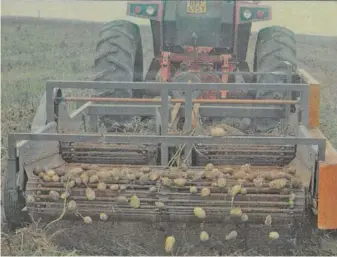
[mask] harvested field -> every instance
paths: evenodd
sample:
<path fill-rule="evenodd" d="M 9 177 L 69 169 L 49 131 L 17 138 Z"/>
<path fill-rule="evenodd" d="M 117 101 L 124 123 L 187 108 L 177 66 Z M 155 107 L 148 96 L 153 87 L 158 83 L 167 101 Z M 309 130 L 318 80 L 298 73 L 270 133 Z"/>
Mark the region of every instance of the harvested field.
<path fill-rule="evenodd" d="M 24 18 L 2 18 L 2 61 L 1 65 L 2 83 L 2 94 L 1 139 L 3 144 L 8 133 L 12 131 L 29 131 L 31 122 L 43 91 L 46 80 L 55 79 L 90 79 L 93 74 L 92 70 L 94 50 L 98 31 L 100 24 L 91 22 L 52 21 Z M 47 232 L 48 236 L 61 229 L 59 233 L 52 238 L 53 245 L 44 241 L 50 237 L 43 236 L 39 253 L 31 249 L 27 252 L 10 249 L 21 244 L 21 232 L 14 236 L 11 244 L 6 244 L 11 241 L 2 236 L 2 255 L 59 254 L 55 247 L 56 241 L 59 248 L 68 250 L 65 254 L 73 253 L 73 249 L 77 249 L 79 254 L 86 255 L 147 255 L 164 254 L 162 248 L 166 232 L 163 227 L 155 228 L 151 225 L 129 224 L 113 224 L 99 223 L 92 228 L 80 222 L 61 221 L 54 226 Z M 337 38 L 328 37 L 297 35 L 298 59 L 302 66 L 318 80 L 322 83 L 321 98 L 321 129 L 337 148 L 337 83 L 335 76 L 337 69 Z M 260 254 L 271 255 L 280 255 L 288 253 L 283 249 L 273 248 L 240 250 L 229 247 L 222 247 L 218 239 L 214 238 L 215 244 L 201 247 L 198 240 L 199 229 L 185 233 L 186 227 L 173 227 L 180 241 L 175 255 L 256 255 Z M 317 236 L 303 241 L 293 254 L 298 255 L 328 255 L 332 252 L 318 250 Z M 146 70 L 152 57 L 150 31 L 148 27 L 142 27 L 142 33 Z M 255 36 L 253 36 L 250 45 L 249 61 L 252 65 L 252 51 L 255 45 Z M 35 236 L 38 231 L 33 229 L 21 231 L 28 237 Z M 145 238 L 145 243 L 138 239 Z M 43 251 L 47 247 L 49 251 Z"/>

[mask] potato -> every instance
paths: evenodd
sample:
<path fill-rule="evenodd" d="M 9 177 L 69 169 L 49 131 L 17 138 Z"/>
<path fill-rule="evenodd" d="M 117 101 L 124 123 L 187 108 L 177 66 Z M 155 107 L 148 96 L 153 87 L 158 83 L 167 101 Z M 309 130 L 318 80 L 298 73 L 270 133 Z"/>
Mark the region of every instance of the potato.
<path fill-rule="evenodd" d="M 242 216 L 242 212 L 241 208 L 237 208 L 239 207 L 235 208 L 232 208 L 230 211 L 230 216 L 236 217 L 240 217 Z"/>
<path fill-rule="evenodd" d="M 73 188 L 75 185 L 75 181 L 71 180 L 73 181 L 68 181 L 70 182 L 66 183 L 68 187 L 69 188 Z"/>
<path fill-rule="evenodd" d="M 92 220 L 90 216 L 85 216 L 83 219 L 84 223 L 87 224 L 91 224 L 92 222 Z"/>
<path fill-rule="evenodd" d="M 238 180 L 239 179 L 243 179 L 246 175 L 247 173 L 244 171 L 240 170 L 240 171 L 235 172 L 233 176 L 234 176 L 234 178 Z"/>
<path fill-rule="evenodd" d="M 96 175 L 97 171 L 95 170 L 91 170 L 93 169 L 86 171 L 86 173 L 88 176 L 89 177 L 94 176 L 92 175 Z"/>
<path fill-rule="evenodd" d="M 210 131 L 210 135 L 213 137 L 222 137 L 226 135 L 224 134 L 226 134 L 224 129 L 219 127 L 214 127 L 216 128 L 211 128 Z"/>
<path fill-rule="evenodd" d="M 273 189 L 280 189 L 284 188 L 287 184 L 287 180 L 285 179 L 278 179 L 274 180 L 269 183 L 269 187 Z"/>
<path fill-rule="evenodd" d="M 289 174 L 294 175 L 296 174 L 296 167 L 295 166 L 291 166 L 286 169 L 286 170 Z"/>
<path fill-rule="evenodd" d="M 230 167 L 226 167 L 225 169 L 224 167 L 223 173 L 226 174 L 233 174 L 234 170 L 234 169 Z"/>
<path fill-rule="evenodd" d="M 200 207 L 195 207 L 194 210 L 194 215 L 199 218 L 202 219 L 204 219 L 206 216 L 206 212 Z"/>
<path fill-rule="evenodd" d="M 253 181 L 258 175 L 258 173 L 256 172 L 252 172 L 254 173 L 248 173 L 250 174 L 247 173 L 244 177 L 243 179 L 249 181 Z"/>
<path fill-rule="evenodd" d="M 34 203 L 35 202 L 35 198 L 34 195 L 30 194 L 28 196 L 27 194 L 26 202 L 29 203 Z"/>
<path fill-rule="evenodd" d="M 55 170 L 56 174 L 60 177 L 64 176 L 66 173 L 65 169 L 64 168 L 60 168 Z"/>
<path fill-rule="evenodd" d="M 152 169 L 149 167 L 142 167 L 142 169 L 141 167 L 139 171 L 145 174 L 148 173 L 150 173 Z"/>
<path fill-rule="evenodd" d="M 108 171 L 111 177 L 120 177 L 121 175 L 120 170 L 117 168 L 113 168 L 113 169 Z"/>
<path fill-rule="evenodd" d="M 117 184 L 112 184 L 114 185 L 110 185 L 110 189 L 114 191 L 117 191 L 119 189 L 119 185 Z"/>
<path fill-rule="evenodd" d="M 39 174 L 44 172 L 44 170 L 39 166 L 38 166 L 33 169 L 33 173 L 35 176 L 39 176 Z"/>
<path fill-rule="evenodd" d="M 52 181 L 52 178 L 46 174 L 44 174 L 43 179 L 45 182 L 49 182 Z"/>
<path fill-rule="evenodd" d="M 242 186 L 244 184 L 247 182 L 245 179 L 239 179 L 238 178 L 237 183 Z"/>
<path fill-rule="evenodd" d="M 270 226 L 272 223 L 272 219 L 271 215 L 267 215 L 267 216 L 264 223 L 266 224 L 264 225 Z"/>
<path fill-rule="evenodd" d="M 237 233 L 234 229 L 233 231 L 232 231 L 227 235 L 225 239 L 228 240 L 232 240 L 236 238 L 238 234 Z"/>
<path fill-rule="evenodd" d="M 57 176 L 56 174 L 52 176 L 51 179 L 53 182 L 59 182 L 60 179 L 58 175 Z"/>
<path fill-rule="evenodd" d="M 85 194 L 87 199 L 90 201 L 94 200 L 95 198 L 95 191 L 88 187 L 85 189 Z"/>
<path fill-rule="evenodd" d="M 108 215 L 104 213 L 100 213 L 100 220 L 104 221 L 108 220 Z"/>
<path fill-rule="evenodd" d="M 145 174 L 141 172 L 137 172 L 134 174 L 136 179 L 138 179 L 144 175 Z"/>
<path fill-rule="evenodd" d="M 97 189 L 100 191 L 102 191 L 106 190 L 106 184 L 103 182 L 99 182 L 97 185 Z"/>
<path fill-rule="evenodd" d="M 90 169 L 95 170 L 96 171 L 100 169 L 100 167 L 98 165 L 94 164 L 93 163 L 90 167 Z"/>
<path fill-rule="evenodd" d="M 276 240 L 279 239 L 279 233 L 277 232 L 270 232 L 269 234 L 269 238 L 272 240 Z"/>
<path fill-rule="evenodd" d="M 172 185 L 172 180 L 170 178 L 164 177 L 161 179 L 161 181 L 164 186 L 168 186 L 168 187 Z"/>
<path fill-rule="evenodd" d="M 159 209 L 164 209 L 165 208 L 165 204 L 161 202 L 155 202 L 155 206 Z"/>
<path fill-rule="evenodd" d="M 86 173 L 82 173 L 84 174 L 81 174 L 80 178 L 81 178 L 83 184 L 86 185 L 87 185 L 89 181 L 89 177 Z"/>
<path fill-rule="evenodd" d="M 263 186 L 264 180 L 263 178 L 257 178 L 253 180 L 253 182 L 255 186 L 255 187 L 260 188 Z"/>
<path fill-rule="evenodd" d="M 116 198 L 116 202 L 121 204 L 124 203 L 128 203 L 128 199 L 124 196 L 119 196 Z"/>
<path fill-rule="evenodd" d="M 149 182 L 149 175 L 147 174 L 145 174 L 139 178 L 139 182 L 142 186 L 143 185 Z"/>
<path fill-rule="evenodd" d="M 291 201 L 294 201 L 296 199 L 296 195 L 293 193 L 291 193 L 289 197 L 290 202 Z"/>
<path fill-rule="evenodd" d="M 56 172 L 53 170 L 50 169 L 46 171 L 46 174 L 50 177 L 54 176 L 55 174 L 56 176 Z"/>
<path fill-rule="evenodd" d="M 240 194 L 245 195 L 247 194 L 247 189 L 245 188 L 241 188 L 240 193 Z"/>
<path fill-rule="evenodd" d="M 149 179 L 152 181 L 157 181 L 159 178 L 159 174 L 156 172 L 151 172 L 149 176 Z"/>
<path fill-rule="evenodd" d="M 214 165 L 212 163 L 208 163 L 205 167 L 205 171 L 212 171 L 214 169 Z"/>
<path fill-rule="evenodd" d="M 152 193 L 154 193 L 158 191 L 157 187 L 156 186 L 152 186 L 154 187 L 149 188 L 149 192 Z"/>
<path fill-rule="evenodd" d="M 189 189 L 190 193 L 194 194 L 197 193 L 198 190 L 196 186 L 190 186 L 190 191 Z"/>
<path fill-rule="evenodd" d="M 64 200 L 65 199 L 69 197 L 71 195 L 67 192 L 63 192 L 60 197 L 60 198 Z"/>
<path fill-rule="evenodd" d="M 49 195 L 53 201 L 58 201 L 60 197 L 59 193 L 55 191 L 51 191 L 50 190 Z"/>
<path fill-rule="evenodd" d="M 219 178 L 217 181 L 217 187 L 221 188 L 225 188 L 227 183 L 226 179 L 224 178 Z"/>
<path fill-rule="evenodd" d="M 175 238 L 172 236 L 168 236 L 165 241 L 165 251 L 166 253 L 170 253 L 174 250 L 173 249 L 175 242 Z"/>
<path fill-rule="evenodd" d="M 240 185 L 234 185 L 231 189 L 230 193 L 231 191 L 231 196 L 234 197 L 238 194 L 240 193 L 242 186 Z"/>
<path fill-rule="evenodd" d="M 204 242 L 209 240 L 209 236 L 207 232 L 206 231 L 202 231 L 200 234 L 200 239 L 203 243 Z"/>
<path fill-rule="evenodd" d="M 200 194 L 202 197 L 206 197 L 210 195 L 211 192 L 210 189 L 205 187 L 206 188 L 202 188 Z"/>
<path fill-rule="evenodd" d="M 82 181 L 80 177 L 76 177 L 75 180 L 76 185 L 78 185 L 78 186 L 82 184 Z"/>
<path fill-rule="evenodd" d="M 74 211 L 77 209 L 77 205 L 75 201 L 73 200 L 72 200 L 68 202 L 67 207 L 68 210 L 73 212 Z"/>
<path fill-rule="evenodd" d="M 183 178 L 179 178 L 174 180 L 174 184 L 179 187 L 181 187 L 185 186 L 186 181 L 187 180 Z"/>
<path fill-rule="evenodd" d="M 120 187 L 120 191 L 123 191 L 127 189 L 127 185 L 120 185 L 119 189 Z"/>
<path fill-rule="evenodd" d="M 246 214 L 242 214 L 241 219 L 243 222 L 247 222 L 248 220 L 248 215 Z"/>
<path fill-rule="evenodd" d="M 104 170 L 100 170 L 102 171 L 98 171 L 96 175 L 98 176 L 99 180 L 104 181 L 105 181 L 112 176 L 111 175 L 109 172 L 110 171 Z"/>
<path fill-rule="evenodd" d="M 90 169 L 92 167 L 88 164 L 82 164 L 81 166 L 82 170 L 86 171 Z"/>
<path fill-rule="evenodd" d="M 180 169 L 176 167 L 171 167 L 167 175 L 167 177 L 171 178 L 172 179 L 176 179 L 181 177 L 182 175 L 182 171 L 178 170 Z"/>
<path fill-rule="evenodd" d="M 259 175 L 259 177 L 264 179 L 267 180 L 272 180 L 273 174 L 270 172 L 261 172 Z"/>
<path fill-rule="evenodd" d="M 188 165 L 186 163 L 182 163 L 184 164 L 181 164 L 180 168 L 183 172 L 187 172 L 188 168 Z"/>
<path fill-rule="evenodd" d="M 79 167 L 74 167 L 76 168 L 73 168 L 69 170 L 69 174 L 71 177 L 74 176 L 79 176 L 83 171 L 83 169 Z"/>
<path fill-rule="evenodd" d="M 90 184 L 97 183 L 99 181 L 99 177 L 97 175 L 93 175 L 89 177 L 89 182 Z"/>
<path fill-rule="evenodd" d="M 134 208 L 139 208 L 140 206 L 140 202 L 139 198 L 135 195 L 133 195 L 130 199 L 130 205 Z"/>
<path fill-rule="evenodd" d="M 43 179 L 45 175 L 45 173 L 44 172 L 40 172 L 39 175 L 40 178 Z M 47 175 L 46 174 L 46 176 L 47 176 Z"/>

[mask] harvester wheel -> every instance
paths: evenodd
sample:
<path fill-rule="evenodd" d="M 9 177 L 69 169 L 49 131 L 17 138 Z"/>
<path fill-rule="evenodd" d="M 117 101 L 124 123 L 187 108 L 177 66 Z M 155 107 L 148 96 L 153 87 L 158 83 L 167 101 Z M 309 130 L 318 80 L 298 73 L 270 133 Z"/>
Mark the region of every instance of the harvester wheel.
<path fill-rule="evenodd" d="M 296 43 L 295 34 L 290 30 L 284 27 L 276 26 L 270 26 L 259 31 L 255 48 L 254 67 L 254 71 L 261 72 L 276 72 L 279 74 L 271 74 L 259 75 L 255 78 L 257 83 L 292 83 L 287 79 L 289 74 L 289 79 L 293 76 L 288 72 L 292 72 L 297 69 L 296 50 Z M 279 121 L 278 120 L 264 119 L 258 119 L 258 123 L 256 129 L 260 132 L 266 132 L 276 128 Z M 256 98 L 270 98 L 283 99 L 283 93 L 274 92 L 255 92 Z"/>
<path fill-rule="evenodd" d="M 24 225 L 24 223 L 29 221 L 28 216 L 26 211 L 22 211 L 25 206 L 25 199 L 21 192 L 18 189 L 16 185 L 16 175 L 12 176 L 8 174 L 8 170 L 6 170 L 4 176 L 3 199 L 4 207 L 4 214 L 9 229 L 14 230 Z"/>
<path fill-rule="evenodd" d="M 98 42 L 96 46 L 95 69 L 98 74 L 95 79 L 97 81 L 120 81 L 129 82 L 133 81 L 137 82 L 143 80 L 143 51 L 139 26 L 129 21 L 121 20 L 116 20 L 108 23 L 104 25 L 100 32 Z M 100 97 L 113 97 L 130 98 L 134 96 L 137 92 L 127 89 L 123 89 L 109 90 L 103 89 L 98 92 Z M 109 117 L 116 121 L 126 120 L 127 117 Z"/>

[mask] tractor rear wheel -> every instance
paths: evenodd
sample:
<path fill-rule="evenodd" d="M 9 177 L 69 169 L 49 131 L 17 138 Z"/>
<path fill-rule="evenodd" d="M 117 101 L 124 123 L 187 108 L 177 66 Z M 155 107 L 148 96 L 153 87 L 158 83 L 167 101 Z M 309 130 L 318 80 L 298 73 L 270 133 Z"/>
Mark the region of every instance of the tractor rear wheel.
<path fill-rule="evenodd" d="M 104 25 L 100 32 L 98 42 L 96 46 L 95 66 L 95 70 L 98 74 L 95 79 L 97 81 L 111 81 L 138 82 L 143 80 L 143 53 L 142 44 L 139 26 L 131 22 L 123 20 L 116 20 L 108 23 Z M 104 89 L 97 91 L 101 97 L 113 97 L 130 98 L 134 96 L 136 92 L 132 90 L 124 89 L 109 90 Z M 126 117 L 119 116 L 109 117 L 116 121 L 121 121 L 126 119 Z"/>
<path fill-rule="evenodd" d="M 257 75 L 256 80 L 257 83 L 291 83 L 291 81 L 287 80 L 293 78 L 289 72 L 293 72 L 297 69 L 296 50 L 296 41 L 294 32 L 284 27 L 276 26 L 270 26 L 259 31 L 255 48 L 254 67 L 254 71 L 261 72 L 276 72 L 280 74 Z M 275 127 L 278 121 L 274 121 L 263 119 L 259 119 L 259 125 L 257 129 L 258 131 L 265 132 Z M 280 99 L 283 98 L 283 94 L 278 92 L 256 92 L 256 98 L 276 98 Z"/>

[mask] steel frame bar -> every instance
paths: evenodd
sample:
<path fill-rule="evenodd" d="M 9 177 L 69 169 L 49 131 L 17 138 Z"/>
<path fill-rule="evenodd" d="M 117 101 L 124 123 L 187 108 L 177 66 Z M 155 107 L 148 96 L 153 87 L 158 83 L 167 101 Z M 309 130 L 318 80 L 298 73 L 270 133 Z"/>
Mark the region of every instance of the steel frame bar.
<path fill-rule="evenodd" d="M 16 133 L 8 135 L 9 152 L 13 153 L 12 150 L 16 148 L 16 142 L 23 140 L 53 141 L 72 142 L 100 142 L 105 143 L 138 144 L 164 144 L 169 145 L 192 144 L 212 144 L 216 145 L 223 144 L 238 144 L 261 145 L 314 145 L 318 146 L 319 160 L 324 161 L 325 159 L 325 148 L 326 140 L 306 137 L 272 137 L 250 136 L 228 136 L 222 137 L 200 136 L 186 136 L 164 135 L 160 136 L 148 135 L 134 135 L 100 134 L 96 133 L 92 134 L 68 134 L 46 133 L 41 134 L 31 133 Z"/>

